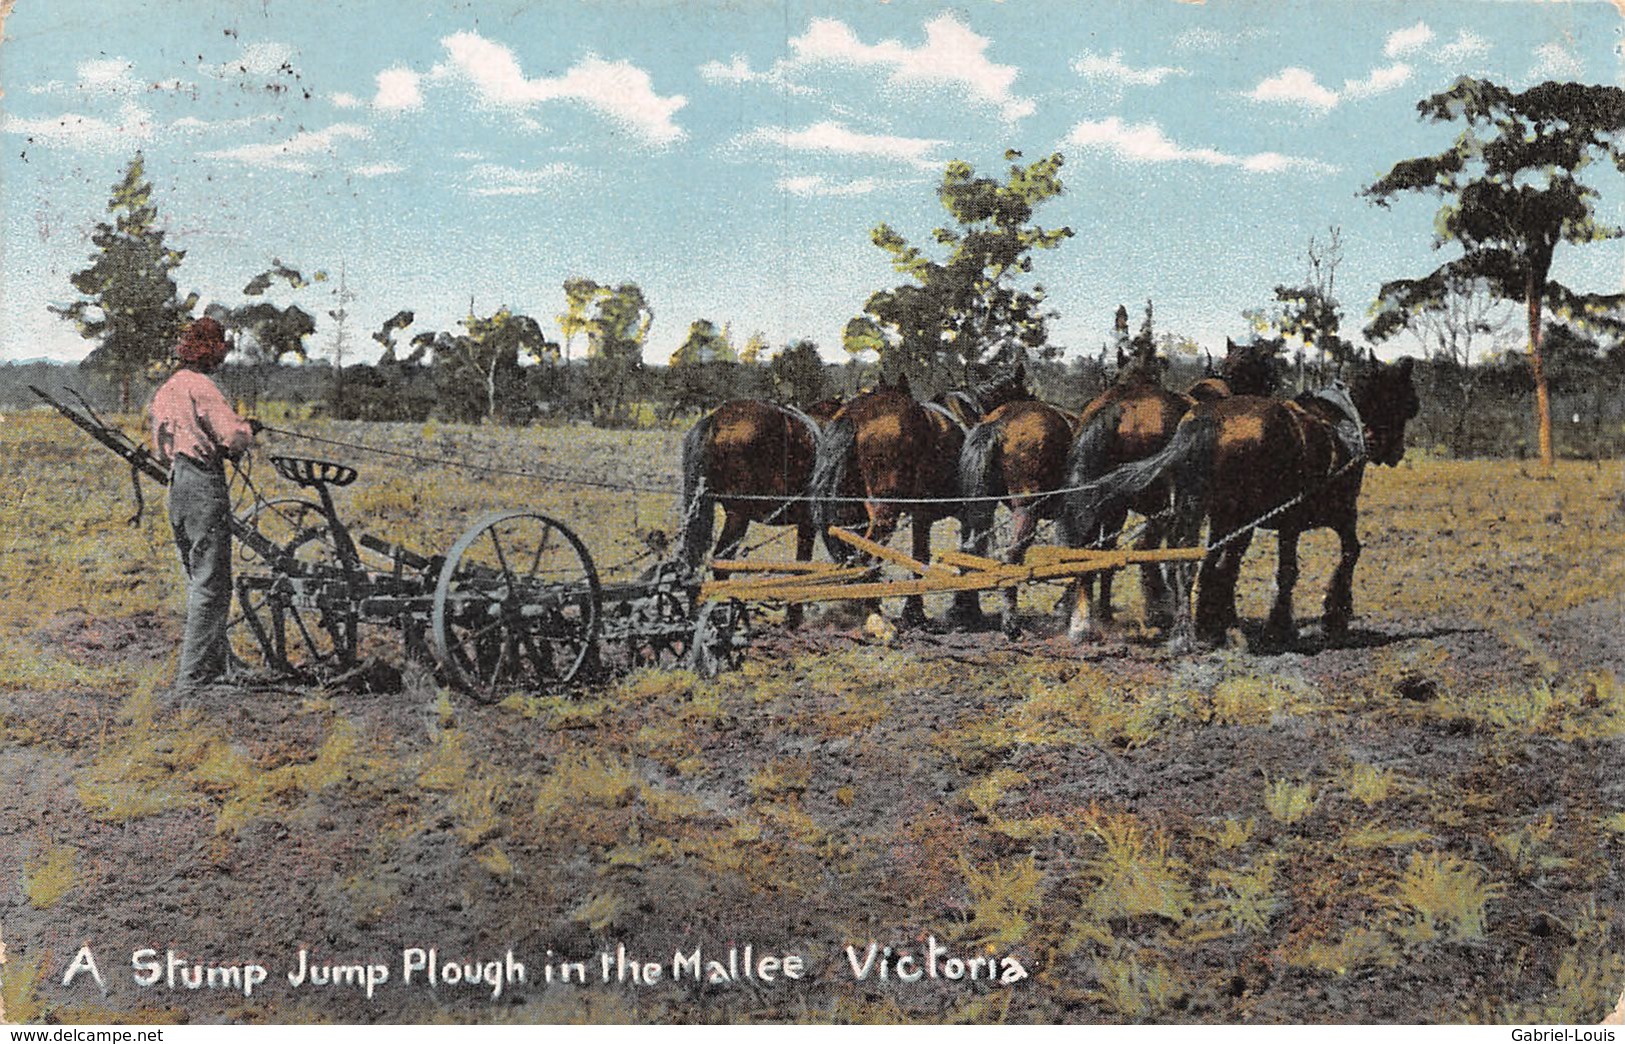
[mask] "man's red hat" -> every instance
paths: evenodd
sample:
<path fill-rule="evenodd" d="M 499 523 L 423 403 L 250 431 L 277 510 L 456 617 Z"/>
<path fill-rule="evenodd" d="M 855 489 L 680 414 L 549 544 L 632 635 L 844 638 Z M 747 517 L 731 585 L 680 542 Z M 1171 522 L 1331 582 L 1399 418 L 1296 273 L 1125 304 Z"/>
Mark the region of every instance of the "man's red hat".
<path fill-rule="evenodd" d="M 221 324 L 213 318 L 202 317 L 187 325 L 183 330 L 176 348 L 176 354 L 183 363 L 222 363 L 229 350 Z"/>

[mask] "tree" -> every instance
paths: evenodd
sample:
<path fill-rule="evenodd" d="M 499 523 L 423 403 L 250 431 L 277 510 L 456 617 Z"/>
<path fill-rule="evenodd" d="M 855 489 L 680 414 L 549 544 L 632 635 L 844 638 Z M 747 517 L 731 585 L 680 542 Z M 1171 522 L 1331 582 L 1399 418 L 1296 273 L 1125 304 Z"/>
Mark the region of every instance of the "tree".
<path fill-rule="evenodd" d="M 331 395 L 335 400 L 342 401 L 344 397 L 343 392 L 344 366 L 349 347 L 348 321 L 350 316 L 349 306 L 358 296 L 348 288 L 346 265 L 341 259 L 340 278 L 333 294 L 336 307 L 327 311 L 334 324 L 334 332 L 329 346 L 334 368 L 334 388 Z"/>
<path fill-rule="evenodd" d="M 82 338 L 99 342 L 81 365 L 110 374 L 119 383 L 121 408 L 130 409 L 132 381 L 151 375 L 165 363 L 182 327 L 189 321 L 198 295 L 180 299 L 173 275 L 186 253 L 167 246 L 151 199 L 153 186 L 145 178 L 143 154 L 137 153 L 112 191 L 107 210 L 113 221 L 98 223 L 90 239 L 99 252 L 92 255 L 90 266 L 70 276 L 70 283 L 84 298 L 50 311 L 74 322 Z"/>
<path fill-rule="evenodd" d="M 653 321 L 653 314 L 639 285 L 628 281 L 613 289 L 600 287 L 594 297 L 594 313 L 588 324 L 588 373 L 594 397 L 595 421 L 601 424 L 617 424 L 625 421 L 632 396 L 643 371 L 642 349 Z"/>
<path fill-rule="evenodd" d="M 817 345 L 810 340 L 802 339 L 791 343 L 768 363 L 767 372 L 775 397 L 780 401 L 806 407 L 828 398 L 828 377 Z"/>
<path fill-rule="evenodd" d="M 1367 339 L 1379 344 L 1405 332 L 1411 333 L 1430 362 L 1435 394 L 1429 398 L 1446 405 L 1454 415 L 1448 440 L 1451 452 L 1460 455 L 1468 451 L 1468 423 L 1484 369 L 1475 363 L 1475 354 L 1482 357 L 1485 342 L 1493 344 L 1501 340 L 1515 323 L 1512 303 L 1497 297 L 1484 279 L 1459 276 L 1440 270 L 1423 279 L 1391 281 L 1383 286 L 1371 310 L 1372 318 L 1363 331 Z M 1455 388 L 1441 391 L 1440 384 L 1449 379 Z"/>
<path fill-rule="evenodd" d="M 1336 273 L 1343 259 L 1340 228 L 1333 226 L 1326 240 L 1311 235 L 1306 251 L 1307 273 L 1303 283 L 1276 285 L 1273 291 L 1274 305 L 1271 310 L 1260 309 L 1243 311 L 1258 333 L 1296 339 L 1300 343 L 1299 358 L 1311 351 L 1318 355 L 1317 368 L 1324 374 L 1329 360 L 1338 369 L 1353 360 L 1356 347 L 1341 336 L 1342 307 L 1335 295 Z"/>
<path fill-rule="evenodd" d="M 251 376 L 251 400 L 257 403 L 270 370 L 290 358 L 303 362 L 309 358 L 304 339 L 316 332 L 315 317 L 296 304 L 280 307 L 268 301 L 256 301 L 231 308 L 220 305 L 210 305 L 205 313 L 216 319 L 229 331 L 235 331 L 237 349 Z M 299 271 L 274 258 L 270 268 L 252 278 L 242 291 L 247 296 L 262 297 L 275 281 L 285 281 L 292 290 L 299 290 L 313 282 L 326 281 L 326 273 L 318 270 L 309 281 Z"/>
<path fill-rule="evenodd" d="M 413 344 L 431 349 L 442 412 L 451 420 L 478 423 L 487 419 L 509 421 L 528 418 L 529 410 L 524 396 L 525 383 L 520 358 L 548 366 L 559 361 L 560 347 L 546 338 L 536 320 L 504 306 L 486 318 L 471 314 L 461 321 L 465 333 L 427 332 L 413 337 Z"/>
<path fill-rule="evenodd" d="M 1582 244 L 1621 237 L 1625 230 L 1596 220 L 1597 191 L 1579 180 L 1582 170 L 1601 157 L 1625 172 L 1625 157 L 1619 138 L 1625 127 L 1625 90 L 1610 86 L 1546 82 L 1519 93 L 1486 80 L 1462 77 L 1446 90 L 1418 103 L 1420 117 L 1435 123 L 1461 121 L 1466 124 L 1451 147 L 1436 155 L 1402 160 L 1363 193 L 1384 208 L 1401 192 L 1436 193 L 1443 201 L 1435 220 L 1435 248 L 1451 243 L 1461 246 L 1463 255 L 1440 266 L 1433 275 L 1466 280 L 1483 279 L 1497 297 L 1524 304 L 1527 320 L 1529 361 L 1534 385 L 1541 461 L 1549 467 L 1553 459 L 1550 399 L 1541 344 L 1543 309 L 1548 303 L 1560 315 L 1602 322 L 1617 311 L 1625 295 L 1580 294 L 1550 278 L 1555 250 L 1560 243 Z M 1390 283 L 1380 296 L 1394 292 Z"/>
<path fill-rule="evenodd" d="M 885 337 L 880 352 L 883 371 L 928 379 L 946 368 L 956 380 L 967 379 L 973 363 L 988 361 L 1012 362 L 1034 352 L 1047 358 L 1047 321 L 1053 314 L 1044 310 L 1045 292 L 1038 283 L 1026 289 L 1017 283 L 1032 272 L 1034 251 L 1053 249 L 1073 234 L 1069 228 L 1047 229 L 1031 224 L 1035 208 L 1064 191 L 1059 172 L 1064 157 L 1057 153 L 1022 167 L 1020 152 L 1006 151 L 1007 180 L 976 176 L 970 164 L 956 160 L 947 164 L 937 195 L 954 224 L 934 229 L 933 239 L 948 250 L 946 261 L 934 261 L 884 222 L 871 232 L 872 241 L 891 256 L 893 269 L 910 277 L 913 282 L 872 294 L 863 309 L 869 326 L 857 328 L 848 323 L 848 347 L 879 332 Z"/>

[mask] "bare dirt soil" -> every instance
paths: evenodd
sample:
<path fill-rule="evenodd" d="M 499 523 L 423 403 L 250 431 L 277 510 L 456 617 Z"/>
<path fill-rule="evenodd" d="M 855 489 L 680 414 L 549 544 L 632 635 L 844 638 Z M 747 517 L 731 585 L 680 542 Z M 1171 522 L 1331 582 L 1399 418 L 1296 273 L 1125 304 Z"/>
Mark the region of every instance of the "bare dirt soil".
<path fill-rule="evenodd" d="M 1370 478 L 1355 632 L 1332 648 L 1306 632 L 1290 650 L 1257 645 L 1274 548 L 1263 540 L 1244 570 L 1243 627 L 1230 648 L 1174 657 L 1134 624 L 1083 650 L 1054 635 L 1047 591 L 1027 599 L 1029 636 L 905 631 L 889 642 L 865 637 L 860 617 L 830 609 L 793 634 L 766 619 L 741 668 L 708 682 L 684 670 L 645 670 L 564 696 L 519 694 L 488 707 L 446 690 L 427 668 L 393 659 L 373 692 L 273 684 L 215 691 L 181 706 L 164 698 L 180 624 L 170 601 L 150 594 L 171 573 L 160 532 L 73 521 L 48 480 L 8 473 L 14 554 L 0 558 L 7 596 L 0 720 L 0 991 L 9 1018 L 37 1021 L 318 1021 L 1597 1022 L 1625 988 L 1625 761 L 1625 620 L 1617 469 L 1571 469 L 1544 483 L 1507 466 L 1426 462 Z M 353 488 L 344 510 L 402 527 L 465 525 L 437 521 L 433 488 L 407 476 Z M 1315 609 L 1329 552 L 1308 548 L 1300 617 Z M 87 462 L 5 454 L 12 466 L 87 472 Z M 63 977 L 87 945 L 101 976 Z M 246 996 L 239 976 L 257 964 L 267 976 Z M 123 477 L 109 474 L 94 495 L 113 498 Z M 435 950 L 437 985 L 415 964 Z M 526 969 L 521 984 L 503 966 L 509 951 Z M 299 982 L 300 952 L 323 980 Z"/>

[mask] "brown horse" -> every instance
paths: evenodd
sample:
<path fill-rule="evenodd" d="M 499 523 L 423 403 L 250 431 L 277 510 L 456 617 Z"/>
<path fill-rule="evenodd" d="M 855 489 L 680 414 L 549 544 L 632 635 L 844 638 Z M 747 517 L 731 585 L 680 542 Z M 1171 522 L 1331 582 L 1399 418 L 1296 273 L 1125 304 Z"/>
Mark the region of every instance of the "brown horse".
<path fill-rule="evenodd" d="M 968 390 L 950 392 L 927 404 L 913 399 L 904 380 L 895 386 L 885 383 L 845 404 L 820 436 L 808 494 L 813 502 L 813 518 L 818 526 L 867 524 L 862 536 L 881 544 L 889 540 L 904 513 L 912 518 L 912 557 L 923 564 L 929 560 L 931 526 L 939 520 L 960 514 L 958 464 L 966 433 L 985 413 L 1027 395 L 1024 367 Z M 912 627 L 925 624 L 923 599 L 914 595 L 905 602 L 903 621 Z M 826 533 L 825 542 L 832 557 L 845 561 L 851 550 Z M 975 605 L 974 595 L 956 597 L 956 615 Z"/>
<path fill-rule="evenodd" d="M 1077 419 L 1054 406 L 1035 400 L 1019 400 L 995 409 L 966 436 L 959 464 L 960 493 L 964 498 L 961 549 L 985 556 L 992 534 L 995 513 L 1000 497 L 1011 512 L 1012 535 L 1003 560 L 1014 565 L 1022 562 L 1036 535 L 1039 521 L 1058 517 L 1064 500 L 1053 492 L 1060 488 Z M 1020 632 L 1016 614 L 1017 590 L 1005 588 L 1000 628 L 1011 637 Z M 965 624 L 973 623 L 978 613 L 969 613 L 969 599 L 960 611 Z"/>
<path fill-rule="evenodd" d="M 1204 519 L 1210 523 L 1209 553 L 1203 561 L 1195 624 L 1191 619 L 1190 594 L 1195 568 L 1182 562 L 1172 571 L 1176 578 L 1174 642 L 1185 647 L 1197 640 L 1218 643 L 1236 622 L 1235 582 L 1254 528 L 1273 529 L 1279 536 L 1276 597 L 1268 619 L 1268 636 L 1285 642 L 1294 636 L 1292 592 L 1298 576 L 1297 549 L 1300 533 L 1313 528 L 1333 528 L 1340 540 L 1342 554 L 1325 598 L 1323 627 L 1329 638 L 1345 634 L 1353 613 L 1352 578 L 1360 552 L 1356 511 L 1366 462 L 1395 466 L 1404 455 L 1404 429 L 1419 407 L 1412 381 L 1413 361 L 1407 358 L 1387 367 L 1374 361 L 1356 374 L 1351 392 L 1311 393 L 1290 401 L 1242 395 L 1201 404 L 1187 415 L 1164 450 L 1146 459 L 1121 467 L 1073 498 L 1069 506 L 1081 508 L 1075 524 L 1087 531 L 1157 484 L 1172 481 L 1175 491 L 1172 531 L 1173 542 L 1187 546 L 1197 542 Z"/>
<path fill-rule="evenodd" d="M 1074 491 L 1099 479 L 1118 466 L 1152 456 L 1167 446 L 1183 416 L 1198 403 L 1239 395 L 1269 396 L 1277 387 L 1276 342 L 1251 342 L 1239 345 L 1227 337 L 1226 355 L 1218 370 L 1184 395 L 1162 388 L 1154 361 L 1143 355 L 1125 369 L 1116 382 L 1084 408 L 1061 485 Z M 1068 547 L 1113 547 L 1131 509 L 1145 518 L 1135 548 L 1146 551 L 1163 545 L 1167 539 L 1174 487 L 1163 481 L 1146 488 L 1132 500 L 1096 517 L 1096 526 L 1079 528 L 1075 510 L 1063 511 L 1061 533 Z M 1069 594 L 1072 603 L 1071 636 L 1077 641 L 1113 619 L 1111 571 L 1086 576 Z M 1141 568 L 1141 584 L 1148 625 L 1165 627 L 1171 618 L 1163 567 L 1150 562 Z M 1088 597 L 1079 598 L 1079 587 Z"/>
<path fill-rule="evenodd" d="M 810 561 L 816 538 L 809 506 L 803 496 L 811 473 L 821 425 L 835 415 L 841 405 L 840 399 L 828 399 L 805 410 L 758 400 L 729 401 L 703 418 L 685 436 L 682 453 L 682 498 L 685 514 L 679 557 L 696 570 L 708 554 L 720 558 L 736 553 L 751 523 L 797 527 L 797 561 Z M 715 509 L 719 504 L 725 513 L 721 534 L 711 543 Z M 786 623 L 794 627 L 801 621 L 801 606 L 789 608 Z"/>
<path fill-rule="evenodd" d="M 1199 402 L 1236 395 L 1269 396 L 1275 394 L 1280 382 L 1280 340 L 1254 341 L 1239 345 L 1227 338 L 1227 349 L 1225 358 L 1216 370 L 1210 364 L 1208 373 L 1187 391 L 1188 397 Z"/>

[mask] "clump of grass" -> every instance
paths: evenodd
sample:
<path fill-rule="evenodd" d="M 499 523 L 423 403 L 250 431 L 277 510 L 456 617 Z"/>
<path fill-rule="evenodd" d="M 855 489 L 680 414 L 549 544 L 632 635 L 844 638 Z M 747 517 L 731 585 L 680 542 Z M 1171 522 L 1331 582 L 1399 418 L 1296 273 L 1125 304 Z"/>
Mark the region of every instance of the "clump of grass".
<path fill-rule="evenodd" d="M 1443 853 L 1413 853 L 1396 887 L 1393 903 L 1413 918 L 1408 935 L 1416 940 L 1469 941 L 1483 938 L 1486 930 L 1487 904 L 1503 892 L 1499 886 L 1487 882 L 1481 869 L 1476 863 Z"/>
<path fill-rule="evenodd" d="M 971 937 L 989 946 L 1006 948 L 1025 938 L 1031 926 L 1031 917 L 1042 901 L 1041 876 L 1034 857 L 1029 857 L 1006 869 L 995 860 L 990 866 L 980 866 L 974 861 L 961 857 L 959 861 L 971 899 Z"/>
<path fill-rule="evenodd" d="M 1300 954 L 1290 958 L 1290 964 L 1340 976 L 1364 968 L 1396 968 L 1400 961 L 1400 952 L 1392 939 L 1382 930 L 1373 928 L 1352 928 L 1334 943 L 1323 941 L 1311 942 Z"/>
<path fill-rule="evenodd" d="M 1130 813 L 1107 813 L 1093 808 L 1084 817 L 1085 828 L 1103 845 L 1103 852 L 1088 864 L 1087 871 L 1096 885 L 1085 906 L 1098 920 L 1155 916 L 1177 923 L 1188 917 L 1192 906 L 1192 892 L 1184 876 L 1185 866 L 1170 855 L 1168 839 L 1160 830 L 1148 833 Z"/>
<path fill-rule="evenodd" d="M 1299 714 L 1309 708 L 1311 702 L 1301 687 L 1281 678 L 1248 673 L 1227 677 L 1215 687 L 1209 699 L 1208 719 L 1220 724 L 1241 725 L 1264 725 L 1283 717 Z"/>
<path fill-rule="evenodd" d="M 31 905 L 38 909 L 46 909 L 53 905 L 72 889 L 76 881 L 77 850 L 67 846 L 51 845 L 37 852 L 23 865 L 23 890 Z"/>
<path fill-rule="evenodd" d="M 787 794 L 798 794 L 804 792 L 812 781 L 812 764 L 810 758 L 792 758 L 788 759 L 776 759 L 767 763 L 750 779 L 748 786 L 753 797 L 761 798 Z"/>
<path fill-rule="evenodd" d="M 1562 869 L 1570 865 L 1570 860 L 1549 852 L 1548 847 L 1556 829 L 1556 820 L 1550 813 L 1508 832 L 1490 831 L 1490 838 L 1494 845 L 1508 860 L 1516 877 L 1522 880 L 1550 870 Z"/>
<path fill-rule="evenodd" d="M 1028 777 L 1024 774 L 1008 768 L 1000 768 L 965 787 L 963 793 L 982 820 L 991 821 L 996 818 L 995 807 L 1010 789 L 1022 786 L 1028 782 Z"/>
<path fill-rule="evenodd" d="M 542 821 L 550 821 L 592 808 L 607 809 L 628 805 L 643 788 L 643 781 L 633 768 L 612 755 L 581 754 L 561 758 L 539 788 L 535 803 L 535 813 Z"/>
<path fill-rule="evenodd" d="M 1306 818 L 1314 809 L 1315 789 L 1310 783 L 1296 783 L 1285 779 L 1269 781 L 1266 787 L 1264 802 L 1267 811 L 1272 818 L 1285 825 L 1292 825 Z"/>
<path fill-rule="evenodd" d="M 1188 996 L 1189 989 L 1176 971 L 1159 962 L 1143 963 L 1134 958 L 1125 959 L 1101 959 L 1095 966 L 1100 986 L 1092 998 L 1110 1011 L 1128 1021 L 1148 1021 L 1176 1009 Z"/>
<path fill-rule="evenodd" d="M 1355 763 L 1344 774 L 1342 784 L 1350 795 L 1368 808 L 1388 799 L 1392 794 L 1396 781 L 1395 773 L 1369 764 Z"/>
<path fill-rule="evenodd" d="M 1267 931 L 1269 924 L 1280 904 L 1274 892 L 1278 858 L 1272 855 L 1245 870 L 1214 869 L 1209 872 L 1209 881 L 1215 896 L 1211 907 L 1219 923 L 1230 933 Z"/>

